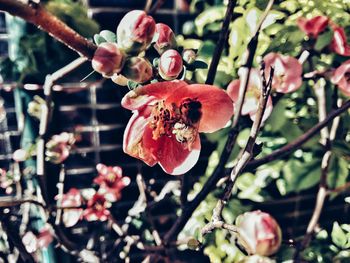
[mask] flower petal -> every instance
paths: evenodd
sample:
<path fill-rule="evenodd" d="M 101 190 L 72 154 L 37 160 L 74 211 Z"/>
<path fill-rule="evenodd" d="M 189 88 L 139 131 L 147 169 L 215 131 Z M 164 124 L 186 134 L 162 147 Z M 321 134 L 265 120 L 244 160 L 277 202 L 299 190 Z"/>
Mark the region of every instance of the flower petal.
<path fill-rule="evenodd" d="M 123 148 L 124 152 L 136 158 L 140 159 L 150 166 L 153 166 L 158 162 L 150 152 L 146 146 L 145 148 L 143 144 L 144 138 L 144 132 L 146 128 L 149 124 L 149 120 L 151 112 L 151 109 L 148 107 L 143 108 L 145 109 L 139 111 L 135 111 L 133 115 L 130 119 L 126 128 L 124 132 L 123 144 Z"/>
<path fill-rule="evenodd" d="M 183 81 L 168 81 L 162 82 L 154 83 L 137 88 L 127 93 L 123 98 L 121 104 L 125 108 L 131 110 L 136 110 L 141 108 L 146 105 L 152 104 L 154 102 L 158 99 L 166 99 L 170 95 L 175 92 L 175 90 L 182 87 L 187 85 L 187 83 Z"/>
<path fill-rule="evenodd" d="M 209 133 L 214 132 L 224 127 L 233 115 L 233 105 L 232 101 L 228 95 L 225 91 L 217 87 L 210 85 L 198 84 L 186 85 L 188 86 L 181 87 L 181 91 L 173 93 L 167 99 L 168 104 L 174 103 L 179 106 L 183 100 L 188 98 L 197 99 L 201 103 L 201 107 L 202 115 L 199 125 L 199 132 L 205 132 Z"/>
<path fill-rule="evenodd" d="M 173 137 L 163 136 L 156 140 L 152 138 L 152 128 L 146 128 L 144 135 L 144 147 L 150 150 L 156 158 L 164 171 L 169 174 L 176 175 L 180 175 L 185 173 L 191 169 L 197 162 L 199 157 L 201 145 L 199 135 L 197 135 L 191 150 L 187 149 L 186 145 L 179 142 Z"/>

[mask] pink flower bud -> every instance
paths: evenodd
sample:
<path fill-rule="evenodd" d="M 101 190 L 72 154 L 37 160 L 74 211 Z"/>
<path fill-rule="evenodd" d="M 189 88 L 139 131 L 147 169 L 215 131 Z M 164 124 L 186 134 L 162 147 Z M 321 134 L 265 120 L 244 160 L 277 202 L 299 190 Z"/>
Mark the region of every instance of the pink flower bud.
<path fill-rule="evenodd" d="M 309 19 L 302 17 L 297 20 L 297 23 L 300 29 L 301 30 L 306 34 L 311 37 L 317 38 L 318 35 L 323 31 L 324 31 L 327 26 L 329 21 L 328 17 L 324 16 L 317 16 L 310 19 Z"/>
<path fill-rule="evenodd" d="M 92 60 L 92 65 L 93 69 L 103 75 L 108 77 L 114 73 L 117 73 L 121 71 L 123 64 L 124 59 L 124 55 L 115 43 L 111 43 L 105 42 L 98 46 L 97 50 L 95 52 L 94 56 Z"/>
<path fill-rule="evenodd" d="M 172 48 L 176 48 L 176 41 L 174 33 L 171 28 L 167 25 L 162 23 L 158 23 L 157 25 L 156 23 L 156 33 L 158 33 L 158 38 L 154 45 L 155 49 L 157 50 L 159 54 L 161 54 L 165 51 Z"/>
<path fill-rule="evenodd" d="M 236 225 L 238 229 L 238 238 L 239 242 L 245 249 L 249 254 L 255 254 L 263 256 L 268 256 L 273 254 L 277 252 L 281 244 L 281 230 L 278 224 L 274 218 L 270 215 L 259 210 L 251 212 L 247 212 L 237 217 L 236 221 Z"/>
<path fill-rule="evenodd" d="M 350 46 L 347 42 L 347 38 L 345 33 L 344 28 L 341 27 L 333 24 L 332 27 L 332 28 L 334 32 L 332 41 L 330 44 L 330 50 L 340 55 L 345 56 L 350 56 Z"/>
<path fill-rule="evenodd" d="M 332 83 L 334 83 L 346 96 L 350 96 L 350 60 L 347 60 L 340 66 L 336 69 L 331 79 Z"/>
<path fill-rule="evenodd" d="M 176 50 L 172 49 L 170 49 L 163 53 L 160 58 L 159 63 L 159 73 L 161 77 L 165 80 L 172 80 L 178 77 L 181 72 L 183 69 L 183 61 L 181 56 Z"/>
<path fill-rule="evenodd" d="M 28 159 L 29 156 L 28 155 L 27 151 L 23 149 L 19 149 L 14 152 L 12 157 L 14 161 L 18 162 L 22 162 Z"/>
<path fill-rule="evenodd" d="M 138 53 L 146 49 L 151 42 L 155 32 L 155 22 L 152 17 L 147 15 L 144 11 L 138 10 L 134 10 L 127 13 L 122 19 L 119 24 L 117 28 L 117 38 L 118 46 L 126 52 L 131 53 Z"/>
<path fill-rule="evenodd" d="M 126 78 L 136 82 L 139 83 L 144 83 L 148 81 L 152 78 L 153 74 L 153 70 L 151 64 L 147 59 L 139 57 L 132 57 L 128 59 L 127 59 L 124 67 L 122 73 Z"/>
<path fill-rule="evenodd" d="M 197 56 L 195 51 L 191 49 L 185 49 L 183 52 L 182 57 L 184 61 L 188 64 L 192 64 L 196 60 L 196 56 Z"/>

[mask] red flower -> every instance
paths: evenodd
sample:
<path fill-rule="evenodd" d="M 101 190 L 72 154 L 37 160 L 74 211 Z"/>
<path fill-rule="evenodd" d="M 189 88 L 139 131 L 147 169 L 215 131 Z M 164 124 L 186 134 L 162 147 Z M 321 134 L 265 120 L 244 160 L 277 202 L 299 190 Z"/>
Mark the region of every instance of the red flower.
<path fill-rule="evenodd" d="M 332 28 L 334 32 L 333 38 L 331 43 L 329 47 L 330 47 L 331 50 L 340 55 L 345 56 L 350 56 L 350 45 L 347 44 L 347 40 L 344 29 L 341 27 L 337 25 L 332 25 Z"/>
<path fill-rule="evenodd" d="M 302 66 L 299 61 L 295 58 L 289 56 L 285 56 L 277 53 L 268 53 L 263 59 L 265 63 L 266 70 L 265 72 L 266 76 L 269 76 L 271 65 L 274 69 L 274 74 L 273 78 L 272 87 L 274 89 L 278 92 L 284 93 L 288 93 L 293 92 L 300 88 L 302 84 Z"/>
<path fill-rule="evenodd" d="M 157 25 L 156 23 L 156 33 L 158 33 L 158 38 L 154 45 L 155 49 L 157 50 L 159 54 L 162 54 L 165 50 L 173 48 L 177 47 L 176 46 L 176 41 L 174 33 L 171 28 L 167 25 L 162 23 L 158 23 Z"/>
<path fill-rule="evenodd" d="M 122 19 L 119 24 L 117 28 L 117 42 L 119 47 L 127 52 L 141 52 L 150 44 L 152 39 L 155 32 L 155 23 L 154 19 L 146 14 L 146 12 L 139 10 L 134 10 L 127 13 Z"/>
<path fill-rule="evenodd" d="M 274 218 L 270 215 L 259 210 L 251 212 L 247 212 L 239 216 L 236 220 L 236 224 L 238 232 L 239 241 L 249 254 L 255 254 L 263 256 L 268 256 L 273 254 L 277 252 L 281 244 L 282 239 L 281 234 L 281 230 L 278 224 Z"/>
<path fill-rule="evenodd" d="M 347 96 L 350 96 L 350 60 L 347 60 L 339 67 L 335 70 L 334 74 L 331 79 L 332 82 L 337 85 L 340 90 Z"/>
<path fill-rule="evenodd" d="M 103 194 L 109 201 L 113 202 L 118 200 L 121 196 L 121 190 L 130 183 L 130 178 L 122 176 L 122 168 L 118 166 L 110 167 L 112 166 L 107 166 L 99 163 L 96 167 L 99 176 L 94 179 L 94 183 L 98 184 L 100 186 L 99 193 Z"/>
<path fill-rule="evenodd" d="M 258 70 L 256 69 L 251 69 L 250 75 L 247 92 L 245 98 L 242 109 L 242 115 L 246 115 L 249 114 L 252 121 L 254 121 L 256 113 L 258 109 L 259 100 L 261 95 L 262 87 L 262 80 Z M 227 92 L 233 101 L 234 102 L 238 101 L 239 89 L 241 84 L 240 80 L 234 80 L 228 85 Z M 264 122 L 271 114 L 273 108 L 272 101 L 271 97 L 269 96 L 263 119 Z M 239 71 L 238 74 L 241 75 L 242 71 Z"/>
<path fill-rule="evenodd" d="M 65 226 L 67 227 L 71 227 L 75 225 L 81 218 L 82 217 L 83 209 L 79 208 L 75 209 L 72 209 L 72 207 L 80 207 L 82 204 L 82 197 L 79 190 L 75 188 L 71 188 L 66 194 L 63 194 L 63 196 L 59 205 L 64 208 L 65 207 L 70 208 L 68 209 L 64 209 L 63 212 L 62 220 Z M 55 199 L 59 201 L 59 196 L 56 196 Z"/>
<path fill-rule="evenodd" d="M 88 200 L 87 207 L 84 211 L 83 215 L 86 220 L 91 221 L 96 221 L 98 220 L 103 221 L 107 220 L 111 212 L 107 209 L 111 206 L 110 202 L 108 202 L 104 196 L 98 193 L 95 193 L 92 198 Z"/>
<path fill-rule="evenodd" d="M 122 106 L 133 111 L 134 113 L 125 130 L 123 148 L 126 153 L 132 156 L 140 159 L 150 166 L 159 163 L 165 172 L 170 174 L 177 175 L 185 173 L 193 167 L 198 160 L 201 146 L 198 132 L 213 132 L 225 126 L 230 119 L 233 113 L 233 105 L 231 100 L 225 91 L 214 86 L 198 84 L 189 85 L 183 81 L 174 81 L 170 82 L 160 82 L 144 86 L 131 91 L 122 99 Z"/>
<path fill-rule="evenodd" d="M 327 26 L 329 22 L 329 21 L 328 17 L 324 16 L 317 16 L 310 19 L 309 19 L 302 17 L 298 19 L 297 23 L 301 31 L 302 30 L 306 34 L 311 37 L 316 38 L 320 33 L 324 31 Z"/>

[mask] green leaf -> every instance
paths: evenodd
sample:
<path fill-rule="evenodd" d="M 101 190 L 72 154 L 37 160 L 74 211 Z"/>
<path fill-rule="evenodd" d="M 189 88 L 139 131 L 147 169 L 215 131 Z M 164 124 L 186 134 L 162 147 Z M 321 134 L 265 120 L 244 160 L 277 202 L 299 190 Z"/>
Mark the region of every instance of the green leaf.
<path fill-rule="evenodd" d="M 195 20 L 195 25 L 197 30 L 198 36 L 203 36 L 204 31 L 204 27 L 213 23 L 218 20 L 222 20 L 224 18 L 226 10 L 226 7 L 224 6 L 220 6 L 218 7 L 212 7 L 207 9 L 199 15 L 197 17 Z"/>
<path fill-rule="evenodd" d="M 285 182 L 285 189 L 286 193 L 292 192 L 296 192 L 307 189 L 314 186 L 319 182 L 321 170 L 320 172 L 320 160 L 315 160 L 311 162 L 302 162 L 296 159 L 290 159 L 285 165 L 283 169 L 283 178 Z"/>
<path fill-rule="evenodd" d="M 95 34 L 94 37 L 94 43 L 95 41 L 96 45 L 100 45 L 102 43 L 107 42 L 107 40 L 103 38 L 103 37 L 98 34 Z"/>
<path fill-rule="evenodd" d="M 334 222 L 332 231 L 331 236 L 332 240 L 334 244 L 341 248 L 344 248 L 346 245 L 348 240 L 346 235 L 342 228 L 340 226 L 337 222 Z"/>
<path fill-rule="evenodd" d="M 107 30 L 102 30 L 104 31 L 101 31 L 99 35 L 104 38 L 107 42 L 114 43 L 116 43 L 117 39 L 116 34 L 111 31 Z"/>
<path fill-rule="evenodd" d="M 140 87 L 140 84 L 131 80 L 128 80 L 127 85 L 130 90 L 132 90 L 138 87 L 139 85 Z"/>
<path fill-rule="evenodd" d="M 206 69 L 208 68 L 208 64 L 205 62 L 200 60 L 196 60 L 191 66 L 192 66 L 197 69 Z"/>
<path fill-rule="evenodd" d="M 334 31 L 330 30 L 318 36 L 317 40 L 314 47 L 316 49 L 314 50 L 320 51 L 324 48 L 329 45 L 333 38 L 333 32 Z"/>
<path fill-rule="evenodd" d="M 343 185 L 347 182 L 348 174 L 349 176 L 348 162 L 343 158 L 335 156 L 331 161 L 330 167 L 327 178 L 327 183 L 328 187 L 332 189 Z M 337 195 L 332 195 L 333 198 Z"/>

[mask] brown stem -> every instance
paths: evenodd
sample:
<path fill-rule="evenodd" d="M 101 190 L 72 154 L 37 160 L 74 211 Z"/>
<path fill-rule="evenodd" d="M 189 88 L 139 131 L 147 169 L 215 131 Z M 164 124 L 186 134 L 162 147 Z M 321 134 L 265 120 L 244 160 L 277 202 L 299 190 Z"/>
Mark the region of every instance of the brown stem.
<path fill-rule="evenodd" d="M 268 83 L 266 82 L 265 75 L 265 69 L 263 65 L 262 70 L 262 81 L 263 87 L 259 102 L 259 106 L 251 129 L 250 134 L 245 147 L 241 154 L 236 159 L 236 164 L 231 171 L 231 175 L 226 185 L 223 196 L 219 199 L 215 208 L 214 208 L 211 222 L 207 224 L 207 226 L 203 228 L 209 230 L 213 229 L 210 227 L 218 222 L 222 221 L 222 212 L 225 205 L 228 201 L 231 196 L 233 187 L 238 177 L 242 172 L 244 168 L 249 161 L 252 157 L 255 144 L 259 130 L 260 130 L 267 103 L 271 90 L 273 76 L 274 72 L 273 68 L 270 69 L 270 74 Z M 203 235 L 207 234 L 207 231 L 202 230 Z"/>
<path fill-rule="evenodd" d="M 227 7 L 225 16 L 222 28 L 219 37 L 218 43 L 215 48 L 210 66 L 208 72 L 207 78 L 205 83 L 208 84 L 212 85 L 214 82 L 217 69 L 221 56 L 223 50 L 229 34 L 229 26 L 233 16 L 233 12 L 234 8 L 236 5 L 236 0 L 230 0 Z"/>
<path fill-rule="evenodd" d="M 306 233 L 301 243 L 297 248 L 295 252 L 294 257 L 296 261 L 300 260 L 300 254 L 308 245 L 312 239 L 314 233 L 323 209 L 324 204 L 328 195 L 327 192 L 327 180 L 328 172 L 332 154 L 331 144 L 334 140 L 336 136 L 336 131 L 339 125 L 340 116 L 334 119 L 330 133 L 327 126 L 321 130 L 321 138 L 320 143 L 326 148 L 326 152 L 323 156 L 321 164 L 321 175 L 320 179 L 319 188 L 317 195 L 315 207 L 311 218 L 308 224 L 307 228 Z M 319 114 L 319 120 L 323 122 L 326 117 L 326 107 L 325 86 L 319 83 L 321 85 L 316 85 L 316 95 L 318 100 Z M 341 104 L 341 99 L 338 103 Z"/>
<path fill-rule="evenodd" d="M 49 33 L 50 35 L 80 54 L 82 56 L 84 56 L 89 59 L 92 59 L 94 53 L 97 47 L 90 41 L 83 37 L 60 20 L 58 18 L 47 11 L 39 4 L 33 6 L 24 4 L 24 3 L 17 0 L 0 0 L 0 10 L 10 13 L 12 15 L 17 16 L 22 18 L 28 22 L 32 23 L 37 26 L 41 29 Z"/>
<path fill-rule="evenodd" d="M 293 152 L 317 134 L 318 134 L 321 129 L 328 125 L 328 123 L 341 114 L 347 111 L 350 107 L 350 100 L 347 100 L 342 106 L 328 114 L 326 118 L 321 122 L 320 122 L 310 129 L 305 133 L 301 136 L 292 142 L 269 154 L 261 158 L 253 160 L 249 162 L 246 168 L 249 169 L 253 169 L 264 164 L 280 159 L 288 155 Z"/>

